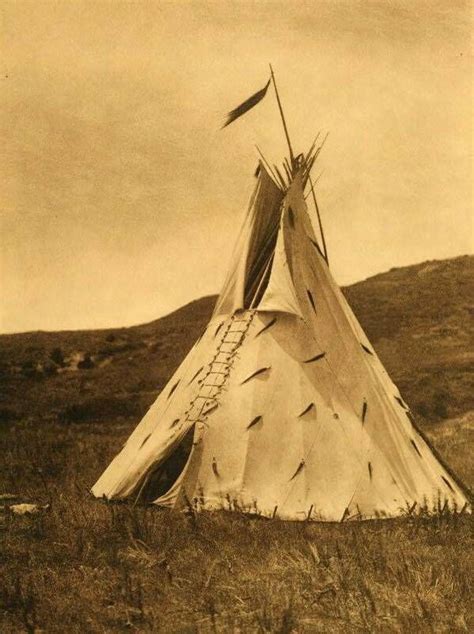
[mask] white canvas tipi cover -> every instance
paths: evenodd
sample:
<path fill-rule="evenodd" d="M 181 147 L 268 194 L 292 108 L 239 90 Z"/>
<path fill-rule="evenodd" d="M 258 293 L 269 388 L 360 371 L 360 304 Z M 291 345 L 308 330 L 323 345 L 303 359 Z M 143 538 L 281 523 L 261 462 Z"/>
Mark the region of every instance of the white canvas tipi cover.
<path fill-rule="evenodd" d="M 443 465 L 414 426 L 408 406 L 388 376 L 332 276 L 318 246 L 303 196 L 305 169 L 301 168 L 287 188 L 277 185 L 261 164 L 258 181 L 231 263 L 229 273 L 212 318 L 205 331 L 119 453 L 92 489 L 95 496 L 109 499 L 144 498 L 168 507 L 183 508 L 190 504 L 199 510 L 239 509 L 269 517 L 297 520 L 313 519 L 339 521 L 346 519 L 396 516 L 422 508 L 466 508 L 466 493 Z M 163 488 L 163 476 L 183 442 L 190 447 L 179 473 Z"/>

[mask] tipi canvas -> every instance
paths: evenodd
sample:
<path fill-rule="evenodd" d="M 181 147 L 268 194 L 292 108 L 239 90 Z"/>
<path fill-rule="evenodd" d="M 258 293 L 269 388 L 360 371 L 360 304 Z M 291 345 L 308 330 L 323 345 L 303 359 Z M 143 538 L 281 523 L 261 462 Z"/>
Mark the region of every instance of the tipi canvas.
<path fill-rule="evenodd" d="M 96 497 L 152 501 L 156 504 L 182 510 L 190 505 L 199 510 L 235 509 L 281 519 L 339 521 L 354 518 L 392 517 L 426 508 L 466 509 L 467 495 L 415 428 L 408 406 L 390 379 L 328 269 L 327 258 L 313 230 L 304 194 L 315 152 L 288 161 L 285 178 L 260 162 L 255 190 L 230 265 L 228 275 L 207 328 L 126 443 L 92 489 Z"/>

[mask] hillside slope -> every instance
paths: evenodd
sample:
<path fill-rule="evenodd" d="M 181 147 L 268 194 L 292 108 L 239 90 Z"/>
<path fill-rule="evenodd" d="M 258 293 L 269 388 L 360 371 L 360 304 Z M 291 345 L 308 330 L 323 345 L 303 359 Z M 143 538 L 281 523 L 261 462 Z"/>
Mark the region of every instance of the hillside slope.
<path fill-rule="evenodd" d="M 148 324 L 127 328 L 89 331 L 37 332 L 0 336 L 0 418 L 7 420 L 29 419 L 33 420 L 50 419 L 68 422 L 110 420 L 143 415 L 206 325 L 213 308 L 215 297 L 205 297 L 189 304 L 169 315 Z M 462 257 L 394 269 L 348 287 L 344 291 L 359 320 L 390 374 L 417 415 L 424 421 L 434 421 L 462 414 L 474 408 L 474 256 Z"/>

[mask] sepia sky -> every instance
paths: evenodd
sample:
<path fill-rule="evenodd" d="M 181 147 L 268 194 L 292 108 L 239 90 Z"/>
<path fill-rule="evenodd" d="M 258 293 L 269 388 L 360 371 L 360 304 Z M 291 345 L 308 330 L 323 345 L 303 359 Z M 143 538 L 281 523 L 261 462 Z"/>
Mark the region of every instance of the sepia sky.
<path fill-rule="evenodd" d="M 0 332 L 124 326 L 149 321 L 203 295 L 218 292 L 253 186 L 257 143 L 273 162 L 280 162 L 286 150 L 275 100 L 270 92 L 260 105 L 228 128 L 220 130 L 225 113 L 267 83 L 269 61 L 275 69 L 295 150 L 307 150 L 318 130 L 330 133 L 314 175 L 323 171 L 318 188 L 333 273 L 339 284 L 350 283 L 396 266 L 472 252 L 472 76 L 470 3 L 457 1 L 387 0 L 164 2 L 65 2 L 5 2 L 1 3 L 0 110 L 0 215 Z"/>

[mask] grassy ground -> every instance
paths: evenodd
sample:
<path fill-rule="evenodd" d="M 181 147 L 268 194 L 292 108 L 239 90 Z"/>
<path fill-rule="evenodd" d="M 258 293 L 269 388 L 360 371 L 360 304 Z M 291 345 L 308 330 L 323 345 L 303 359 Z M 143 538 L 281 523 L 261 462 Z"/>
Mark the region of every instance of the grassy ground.
<path fill-rule="evenodd" d="M 236 514 L 177 515 L 154 508 L 104 504 L 89 497 L 88 488 L 128 434 L 133 421 L 105 425 L 45 423 L 41 428 L 27 423 L 5 426 L 1 434 L 0 492 L 19 494 L 19 499 L 51 504 L 50 509 L 36 516 L 17 516 L 7 512 L 0 513 L 0 632 L 119 632 L 123 631 L 204 632 L 415 632 L 472 632 L 474 625 L 471 595 L 473 562 L 472 521 L 468 516 L 445 516 L 437 519 L 413 518 L 391 521 L 325 525 L 259 520 Z M 433 434 L 439 447 L 465 478 L 472 478 L 467 451 L 473 430 L 472 416 L 452 423 Z"/>

